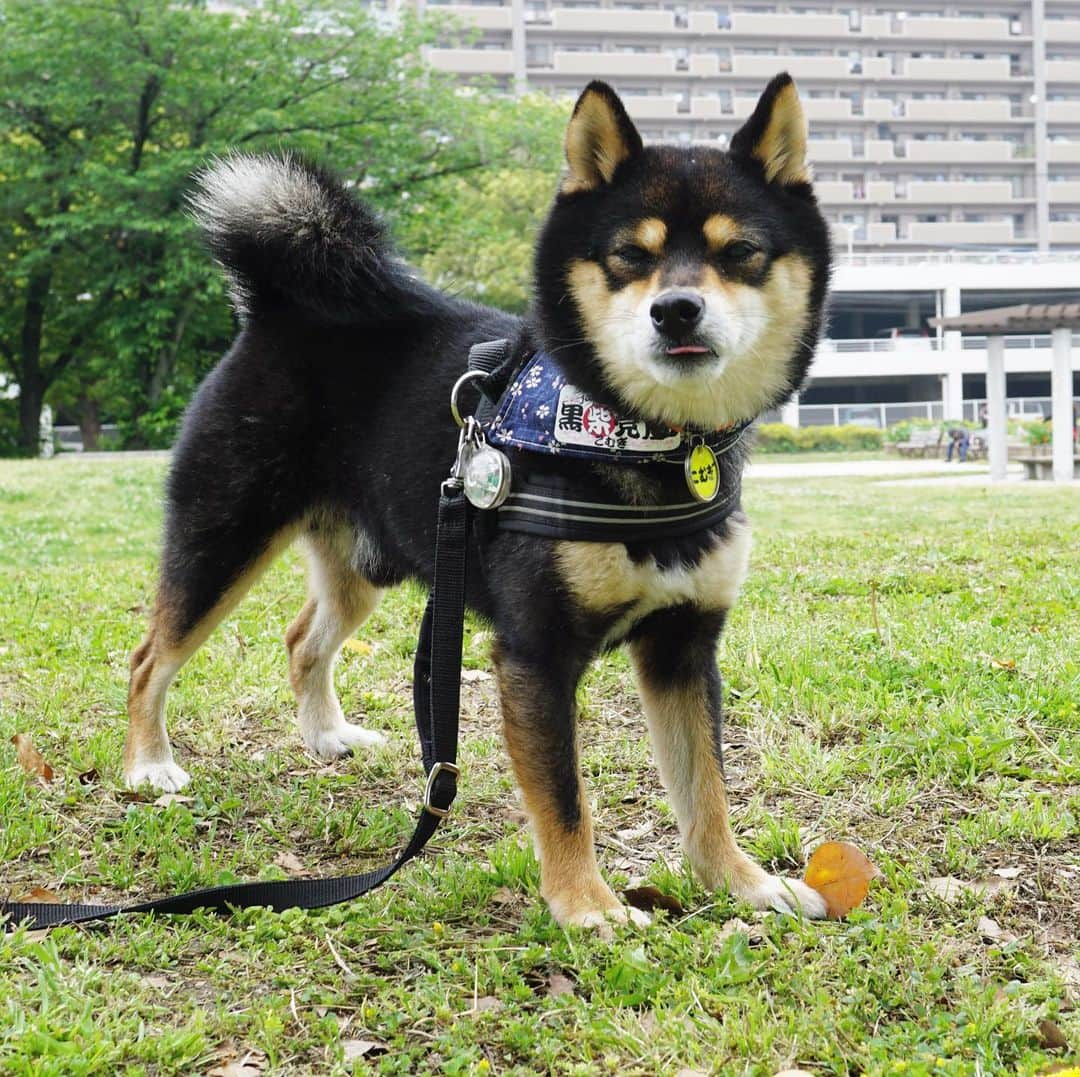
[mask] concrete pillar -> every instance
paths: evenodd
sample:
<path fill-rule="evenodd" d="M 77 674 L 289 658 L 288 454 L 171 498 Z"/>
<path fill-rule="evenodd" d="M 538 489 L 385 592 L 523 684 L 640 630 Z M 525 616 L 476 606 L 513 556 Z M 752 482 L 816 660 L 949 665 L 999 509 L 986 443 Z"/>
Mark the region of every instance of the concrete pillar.
<path fill-rule="evenodd" d="M 961 289 L 955 285 L 949 285 L 944 288 L 942 297 L 943 317 L 949 317 L 958 316 L 961 312 Z M 947 330 L 944 334 L 943 346 L 946 351 L 955 352 L 962 352 L 962 336 L 960 332 Z"/>
<path fill-rule="evenodd" d="M 781 422 L 789 426 L 799 428 L 799 397 L 796 393 L 788 402 L 781 406 Z"/>
<path fill-rule="evenodd" d="M 987 348 L 988 359 L 987 378 L 988 428 L 988 452 L 991 481 L 1004 481 L 1007 476 L 1007 431 L 1006 408 L 1006 381 L 1004 359 L 1004 338 L 1001 334 L 988 337 Z"/>
<path fill-rule="evenodd" d="M 958 369 L 951 369 L 942 376 L 942 391 L 943 417 L 945 421 L 963 419 L 963 373 Z"/>
<path fill-rule="evenodd" d="M 1071 358 L 1072 328 L 1055 328 L 1052 333 L 1053 360 L 1052 373 L 1052 459 L 1053 477 L 1056 482 L 1072 482 L 1074 472 L 1073 453 L 1073 418 Z"/>

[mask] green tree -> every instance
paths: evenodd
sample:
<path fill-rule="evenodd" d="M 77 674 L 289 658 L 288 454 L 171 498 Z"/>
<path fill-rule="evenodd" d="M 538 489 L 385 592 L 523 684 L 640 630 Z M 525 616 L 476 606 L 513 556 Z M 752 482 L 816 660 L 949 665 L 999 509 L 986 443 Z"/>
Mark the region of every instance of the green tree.
<path fill-rule="evenodd" d="M 321 5 L 270 0 L 241 14 L 207 12 L 203 3 L 168 0 L 0 0 L 0 363 L 19 381 L 20 443 L 32 450 L 45 395 L 92 410 L 99 404 L 134 421 L 176 410 L 232 331 L 221 285 L 183 209 L 191 174 L 214 153 L 288 148 L 325 160 L 393 215 L 404 219 L 407 240 L 444 233 L 480 242 L 455 224 L 460 177 L 492 165 L 515 172 L 553 164 L 558 122 L 551 105 L 497 101 L 482 93 L 467 93 L 423 63 L 422 48 L 437 39 L 440 24 L 405 14 L 390 27 L 381 26 L 361 3 L 339 0 L 328 14 Z M 427 258 L 433 246 L 424 238 L 419 247 Z"/>

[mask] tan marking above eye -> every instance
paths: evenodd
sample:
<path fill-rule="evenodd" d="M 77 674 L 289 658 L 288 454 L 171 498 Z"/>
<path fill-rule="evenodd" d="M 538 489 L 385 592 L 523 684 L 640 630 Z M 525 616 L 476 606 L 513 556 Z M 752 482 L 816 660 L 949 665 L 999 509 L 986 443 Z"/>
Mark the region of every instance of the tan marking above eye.
<path fill-rule="evenodd" d="M 703 226 L 703 233 L 710 249 L 716 252 L 741 237 L 742 230 L 734 219 L 724 214 L 712 214 L 705 222 Z"/>
<path fill-rule="evenodd" d="M 636 244 L 654 255 L 659 255 L 662 251 L 667 238 L 667 227 L 664 221 L 658 218 L 650 217 L 639 222 L 633 231 L 633 239 Z"/>

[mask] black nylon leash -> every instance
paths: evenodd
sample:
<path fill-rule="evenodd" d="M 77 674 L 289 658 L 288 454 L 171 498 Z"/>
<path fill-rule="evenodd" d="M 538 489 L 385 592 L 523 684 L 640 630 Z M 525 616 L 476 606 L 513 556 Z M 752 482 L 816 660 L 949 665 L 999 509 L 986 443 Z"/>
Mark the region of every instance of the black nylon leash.
<path fill-rule="evenodd" d="M 391 864 L 362 874 L 320 879 L 245 883 L 202 889 L 127 906 L 0 902 L 0 916 L 7 931 L 23 923 L 31 930 L 100 920 L 131 913 L 189 914 L 200 909 L 224 914 L 240 908 L 267 907 L 279 912 L 292 908 L 317 908 L 345 902 L 377 888 L 421 852 L 449 811 L 457 791 L 460 684 L 469 521 L 469 507 L 458 478 L 443 483 L 438 510 L 434 584 L 423 617 L 414 666 L 414 709 L 427 785 L 415 830 L 405 848 Z"/>

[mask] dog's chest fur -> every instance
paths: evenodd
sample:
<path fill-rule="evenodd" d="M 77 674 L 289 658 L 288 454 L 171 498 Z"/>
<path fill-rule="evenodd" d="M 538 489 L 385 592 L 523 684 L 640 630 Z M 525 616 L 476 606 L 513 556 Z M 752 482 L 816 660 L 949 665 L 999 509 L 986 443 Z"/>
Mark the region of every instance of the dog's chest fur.
<path fill-rule="evenodd" d="M 732 606 L 747 570 L 751 545 L 750 524 L 742 513 L 735 513 L 728 520 L 723 533 L 690 565 L 682 563 L 660 566 L 653 557 L 634 561 L 623 544 L 563 541 L 557 544 L 555 559 L 559 575 L 575 600 L 589 614 L 610 617 L 610 624 L 605 631 L 605 642 L 614 643 L 625 637 L 634 625 L 653 612 L 672 607 L 691 605 L 705 612 L 725 611 Z"/>

